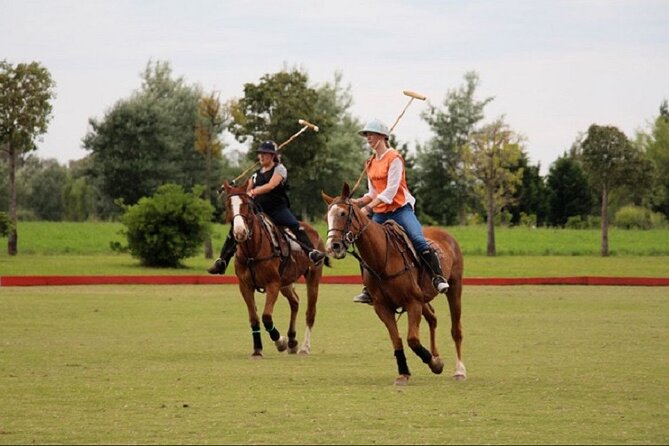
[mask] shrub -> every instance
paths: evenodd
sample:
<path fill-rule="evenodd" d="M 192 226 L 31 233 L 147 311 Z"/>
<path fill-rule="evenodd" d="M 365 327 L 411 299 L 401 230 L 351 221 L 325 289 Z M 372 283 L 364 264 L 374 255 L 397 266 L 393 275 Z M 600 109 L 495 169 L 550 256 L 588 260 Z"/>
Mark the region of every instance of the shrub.
<path fill-rule="evenodd" d="M 8 237 L 11 229 L 12 225 L 11 221 L 7 213 L 3 212 L 0 212 L 0 237 Z"/>
<path fill-rule="evenodd" d="M 129 250 L 132 256 L 140 259 L 144 266 L 177 267 L 181 265 L 180 260 L 195 255 L 203 242 L 211 232 L 211 217 L 214 209 L 210 203 L 197 197 L 202 190 L 197 189 L 190 193 L 185 193 L 180 185 L 167 184 L 160 187 L 151 198 L 144 197 L 135 205 L 126 207 L 121 222 L 128 228 L 122 232 L 127 238 Z"/>
<path fill-rule="evenodd" d="M 587 221 L 586 221 L 580 216 L 569 216 L 565 224 L 565 228 L 570 229 L 586 229 L 587 227 Z"/>
<path fill-rule="evenodd" d="M 664 216 L 653 212 L 646 208 L 635 206 L 623 206 L 616 213 L 614 219 L 615 226 L 625 229 L 649 229 L 662 226 L 664 223 Z"/>

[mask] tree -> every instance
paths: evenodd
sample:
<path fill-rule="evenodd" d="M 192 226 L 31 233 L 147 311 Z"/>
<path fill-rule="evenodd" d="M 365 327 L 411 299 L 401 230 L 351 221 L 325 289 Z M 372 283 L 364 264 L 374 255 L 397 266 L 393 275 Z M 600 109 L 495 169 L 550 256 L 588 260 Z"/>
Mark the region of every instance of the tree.
<path fill-rule="evenodd" d="M 264 75 L 257 84 L 247 83 L 244 87 L 244 96 L 233 106 L 233 123 L 229 129 L 240 142 L 251 142 L 254 146 L 269 138 L 280 144 L 286 141 L 300 129 L 298 119 L 305 119 L 319 126 L 320 132 L 306 131 L 282 149 L 282 160 L 289 172 L 291 207 L 304 219 L 322 213 L 323 203 L 317 191 L 331 189 L 333 183 L 337 181 L 340 188 L 342 180 L 353 172 L 359 172 L 365 155 L 362 149 L 362 139 L 355 134 L 360 125 L 347 113 L 351 102 L 349 90 L 341 86 L 341 75 L 335 75 L 335 81 L 319 88 L 310 86 L 307 74 L 296 69 L 284 70 L 277 73 Z M 248 160 L 256 160 L 255 149 L 248 152 Z"/>
<path fill-rule="evenodd" d="M 654 167 L 653 195 L 651 199 L 651 207 L 653 211 L 660 212 L 669 218 L 669 105 L 665 99 L 660 106 L 660 112 L 658 116 L 654 121 L 649 134 L 640 135 L 641 139 L 639 143 L 639 148 L 645 152 L 647 157 L 652 163 Z"/>
<path fill-rule="evenodd" d="M 143 74 L 143 86 L 128 99 L 118 101 L 102 120 L 90 119 L 91 130 L 84 139 L 84 148 L 91 151 L 91 174 L 105 201 L 98 211 L 102 213 L 113 213 L 114 208 L 109 204 L 120 198 L 127 204 L 134 204 L 142 197 L 152 195 L 161 184 L 172 183 L 188 188 L 202 183 L 202 174 L 205 170 L 205 159 L 194 149 L 198 104 L 201 94 L 198 87 L 187 85 L 183 78 L 173 79 L 170 65 L 166 62 L 149 62 Z M 212 175 L 220 171 L 220 165 L 214 165 Z"/>
<path fill-rule="evenodd" d="M 508 207 L 512 215 L 511 224 L 520 224 L 522 215 L 531 216 L 535 216 L 537 225 L 542 226 L 545 222 L 548 210 L 548 194 L 544 180 L 540 174 L 540 165 L 533 166 L 529 165 L 529 160 L 526 153 L 522 151 L 517 166 L 511 168 L 512 171 L 522 169 L 522 177 L 520 186 L 517 189 L 513 197 L 513 203 Z"/>
<path fill-rule="evenodd" d="M 211 174 L 212 168 L 212 160 L 221 158 L 223 147 L 223 143 L 220 138 L 220 134 L 226 129 L 230 121 L 230 116 L 227 108 L 221 104 L 218 93 L 213 92 L 206 96 L 202 96 L 199 101 L 198 106 L 198 118 L 196 122 L 195 135 L 195 149 L 206 159 L 205 168 L 205 182 L 204 197 L 206 201 L 211 202 L 211 198 L 214 187 Z M 213 250 L 211 238 L 207 237 L 204 246 L 204 250 L 205 258 L 213 258 Z"/>
<path fill-rule="evenodd" d="M 476 125 L 484 117 L 483 109 L 493 98 L 489 98 L 479 101 L 474 98 L 479 82 L 478 75 L 474 72 L 467 72 L 464 77 L 466 84 L 455 91 L 449 91 L 443 103 L 443 110 L 429 103 L 428 110 L 420 115 L 429 125 L 435 136 L 424 146 L 417 147 L 416 169 L 418 181 L 414 188 L 417 199 L 421 204 L 422 212 L 441 224 L 449 225 L 465 221 L 466 208 L 474 198 L 472 188 L 463 172 L 463 149 Z"/>
<path fill-rule="evenodd" d="M 517 168 L 518 162 L 522 154 L 522 149 L 520 143 L 521 138 L 512 131 L 501 118 L 472 133 L 469 144 L 465 149 L 463 156 L 466 162 L 466 171 L 475 181 L 475 191 L 481 203 L 485 207 L 487 214 L 487 256 L 496 256 L 494 226 L 494 218 L 501 208 L 512 202 L 517 186 L 521 183 L 523 168 Z"/>
<path fill-rule="evenodd" d="M 548 192 L 548 223 L 552 226 L 564 226 L 569 217 L 579 216 L 585 219 L 591 212 L 593 203 L 591 190 L 584 172 L 579 162 L 565 153 L 551 165 L 546 181 Z"/>
<path fill-rule="evenodd" d="M 62 198 L 62 193 L 67 183 L 67 168 L 61 165 L 54 159 L 38 160 L 38 169 L 32 173 L 30 180 L 29 194 L 25 204 L 26 208 L 30 209 L 35 217 L 40 220 L 59 221 L 63 219 L 64 210 L 64 206 Z"/>
<path fill-rule="evenodd" d="M 648 164 L 644 162 L 639 151 L 631 144 L 624 133 L 612 126 L 600 126 L 593 124 L 589 128 L 585 139 L 582 144 L 583 165 L 593 188 L 600 193 L 601 201 L 601 256 L 609 256 L 608 229 L 609 223 L 608 212 L 609 196 L 611 191 L 622 186 L 643 182 L 647 182 L 648 174 Z"/>
<path fill-rule="evenodd" d="M 9 217 L 12 225 L 8 239 L 8 255 L 16 255 L 18 251 L 17 206 L 15 184 L 17 164 L 20 157 L 25 153 L 35 149 L 34 139 L 46 132 L 51 115 L 52 107 L 50 102 L 55 96 L 55 84 L 48 70 L 38 62 L 20 63 L 14 66 L 3 59 L 0 63 L 0 147 L 7 155 L 9 162 Z"/>

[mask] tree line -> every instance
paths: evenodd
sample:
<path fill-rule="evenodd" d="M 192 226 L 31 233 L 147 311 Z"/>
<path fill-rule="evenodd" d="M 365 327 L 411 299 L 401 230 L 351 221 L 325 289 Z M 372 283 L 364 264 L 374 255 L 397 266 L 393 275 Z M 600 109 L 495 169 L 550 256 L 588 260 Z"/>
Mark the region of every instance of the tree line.
<path fill-rule="evenodd" d="M 189 190 L 203 185 L 203 197 L 215 206 L 213 221 L 221 221 L 223 210 L 216 196 L 222 180 L 232 180 L 256 161 L 254 149 L 234 156 L 223 140 L 224 131 L 251 147 L 268 138 L 281 143 L 299 130 L 298 118 L 317 123 L 320 132 L 307 131 L 282 150 L 282 159 L 288 168 L 292 209 L 304 220 L 320 219 L 325 211 L 318 191 L 337 192 L 344 181 L 355 183 L 370 152 L 356 132 L 364 122 L 349 111 L 354 99 L 340 72 L 334 74 L 332 81 L 315 86 L 305 71 L 290 67 L 262 76 L 257 83 L 245 83 L 243 97 L 221 100 L 221 92 L 207 91 L 174 75 L 168 61 L 149 61 L 141 75 L 141 86 L 128 97 L 119 99 L 100 119 L 91 118 L 82 142 L 89 155 L 66 166 L 34 156 L 36 138 L 47 131 L 56 86 L 47 69 L 37 62 L 13 65 L 2 60 L 0 70 L 0 212 L 7 209 L 10 253 L 16 252 L 16 222 L 23 219 L 84 221 L 118 219 L 125 207 L 155 193 L 161 185 L 172 183 Z M 607 226 L 616 212 L 630 205 L 655 222 L 665 221 L 669 213 L 669 115 L 666 99 L 660 104 L 659 113 L 647 131 L 639 131 L 632 140 L 615 127 L 594 124 L 582 132 L 542 177 L 539 164 L 531 166 L 522 134 L 509 126 L 502 116 L 486 121 L 485 108 L 494 98 L 478 98 L 479 77 L 475 72 L 468 72 L 459 87 L 448 90 L 441 104 L 429 103 L 421 116 L 432 130 L 430 139 L 410 150 L 409 143 L 392 135 L 391 143 L 405 156 L 407 180 L 417 198 L 417 213 L 424 224 L 451 225 L 485 222 L 488 227 L 488 254 L 495 255 L 494 226 L 499 224 L 565 227 L 601 226 L 603 255 L 607 254 Z"/>

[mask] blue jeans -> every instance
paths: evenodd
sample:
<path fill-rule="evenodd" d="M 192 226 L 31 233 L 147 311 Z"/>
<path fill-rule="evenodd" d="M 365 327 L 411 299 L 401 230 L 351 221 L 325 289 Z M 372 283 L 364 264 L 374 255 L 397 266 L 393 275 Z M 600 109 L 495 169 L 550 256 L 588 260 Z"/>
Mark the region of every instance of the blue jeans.
<path fill-rule="evenodd" d="M 276 225 L 281 226 L 287 227 L 294 231 L 296 231 L 299 227 L 299 222 L 295 216 L 288 207 L 280 207 L 275 209 L 270 213 L 266 213 L 272 220 Z"/>
<path fill-rule="evenodd" d="M 391 219 L 403 227 L 418 253 L 421 253 L 430 248 L 424 237 L 422 231 L 422 227 L 415 214 L 410 204 L 407 204 L 402 207 L 394 211 L 386 213 L 375 213 L 373 216 L 373 222 L 382 223 Z"/>

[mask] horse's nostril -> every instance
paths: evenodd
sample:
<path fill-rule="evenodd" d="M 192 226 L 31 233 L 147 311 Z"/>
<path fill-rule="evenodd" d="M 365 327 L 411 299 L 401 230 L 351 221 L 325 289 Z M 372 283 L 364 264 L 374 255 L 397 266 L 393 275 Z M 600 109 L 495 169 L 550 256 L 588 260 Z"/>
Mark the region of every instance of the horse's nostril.
<path fill-rule="evenodd" d="M 332 250 L 338 252 L 336 251 L 340 251 L 341 247 L 340 243 L 336 242 L 335 242 L 333 243 L 332 244 Z"/>

